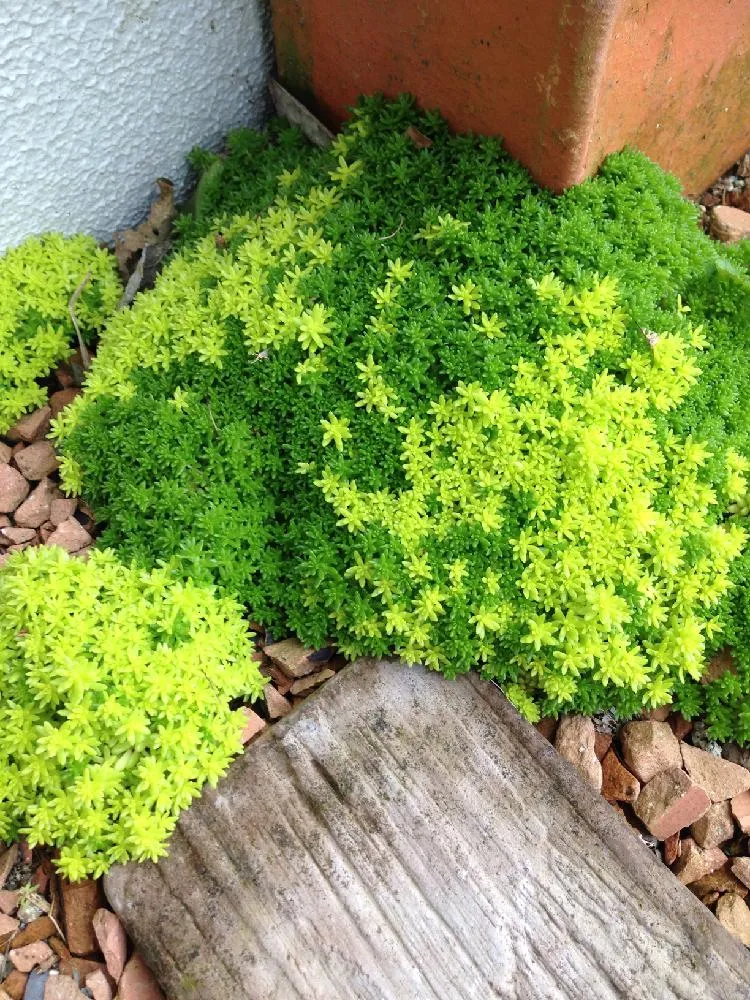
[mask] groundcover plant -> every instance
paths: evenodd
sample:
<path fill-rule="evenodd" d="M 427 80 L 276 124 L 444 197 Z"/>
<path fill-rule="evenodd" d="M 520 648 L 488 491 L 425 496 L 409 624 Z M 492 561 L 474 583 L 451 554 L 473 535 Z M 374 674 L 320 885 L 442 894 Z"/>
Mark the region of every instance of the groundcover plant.
<path fill-rule="evenodd" d="M 526 716 L 613 707 L 623 714 L 673 699 L 688 714 L 705 711 L 716 735 L 750 741 L 750 647 L 745 519 L 750 446 L 747 254 L 724 255 L 697 229 L 694 207 L 682 200 L 675 182 L 637 152 L 611 156 L 597 178 L 559 197 L 539 190 L 493 139 L 452 135 L 438 114 L 419 114 L 411 101 L 366 98 L 329 151 L 313 150 L 278 122 L 263 136 L 236 132 L 225 160 L 196 155 L 205 172 L 193 215 L 181 222 L 182 244 L 153 289 L 109 322 L 83 395 L 57 422 L 66 487 L 87 496 L 107 525 L 103 541 L 148 568 L 167 560 L 173 571 L 200 584 L 215 583 L 274 630 L 291 630 L 313 645 L 333 640 L 349 655 L 394 653 L 453 675 L 477 666 L 500 683 Z M 734 645 L 737 669 L 709 686 L 697 683 L 709 653 L 728 641 Z M 414 144 L 414 127 L 430 142 Z"/>
<path fill-rule="evenodd" d="M 42 237 L 29 239 L 0 257 L 0 433 L 7 431 L 25 412 L 46 402 L 46 392 L 39 382 L 55 365 L 71 354 L 74 328 L 70 312 L 71 298 L 78 292 L 73 311 L 82 336 L 87 340 L 114 310 L 121 293 L 113 257 L 88 236 L 64 237 L 56 233 Z"/>
<path fill-rule="evenodd" d="M 86 562 L 68 556 L 61 548 L 39 546 L 12 554 L 0 573 L 0 674 L 3 696 L 0 706 L 0 764 L 4 778 L 0 793 L 0 840 L 10 842 L 22 834 L 29 844 L 60 848 L 56 867 L 71 880 L 103 873 L 114 863 L 160 857 L 179 814 L 201 790 L 205 782 L 215 785 L 241 747 L 240 736 L 246 717 L 230 707 L 231 698 L 260 696 L 265 683 L 252 654 L 248 628 L 235 602 L 177 578 L 166 568 L 148 571 L 122 565 L 110 551 L 94 549 Z"/>

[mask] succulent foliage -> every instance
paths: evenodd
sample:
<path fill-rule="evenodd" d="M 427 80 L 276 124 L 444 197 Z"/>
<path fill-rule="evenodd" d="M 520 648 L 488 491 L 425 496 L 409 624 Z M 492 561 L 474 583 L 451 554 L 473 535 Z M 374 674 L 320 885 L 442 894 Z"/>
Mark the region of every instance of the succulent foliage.
<path fill-rule="evenodd" d="M 111 254 L 99 248 L 92 238 L 82 235 L 66 238 L 56 233 L 31 239 L 0 256 L 0 433 L 4 432 L 27 411 L 46 402 L 47 394 L 39 382 L 55 365 L 71 353 L 74 328 L 68 309 L 71 297 L 88 274 L 88 279 L 75 304 L 75 314 L 82 336 L 86 339 L 103 325 L 104 321 L 115 309 L 121 290 Z"/>
<path fill-rule="evenodd" d="M 149 571 L 121 564 L 109 550 L 93 550 L 87 562 L 70 557 L 60 548 L 35 547 L 11 555 L 0 573 L 0 674 L 4 694 L 0 706 L 0 840 L 9 841 L 21 835 L 32 845 L 39 843 L 60 848 L 58 867 L 71 880 L 102 873 L 114 863 L 161 857 L 180 813 L 207 782 L 214 786 L 240 748 L 244 714 L 229 707 L 230 698 L 260 695 L 265 683 L 253 658 L 246 625 L 236 604 L 190 582 L 182 582 L 165 566 Z"/>
<path fill-rule="evenodd" d="M 452 674 L 481 665 L 528 715 L 614 706 L 623 714 L 676 697 L 686 713 L 705 710 L 716 731 L 750 741 L 750 646 L 745 529 L 750 428 L 749 260 L 739 251 L 724 256 L 697 228 L 694 207 L 681 199 L 676 182 L 632 150 L 610 157 L 596 178 L 558 197 L 539 189 L 494 139 L 452 135 L 438 114 L 419 115 L 411 101 L 367 98 L 329 151 L 310 150 L 295 131 L 276 123 L 265 136 L 237 132 L 225 160 L 195 156 L 207 170 L 197 213 L 181 221 L 182 246 L 152 290 L 110 321 L 84 394 L 58 422 L 68 488 L 83 489 L 107 523 L 106 541 L 147 567 L 169 558 L 184 577 L 219 585 L 272 627 L 293 630 L 312 645 L 335 639 L 349 654 L 395 652 Z M 704 688 L 696 683 L 708 654 L 728 639 L 736 645 L 738 672 Z M 414 124 L 433 144 L 417 149 L 405 133 Z"/>

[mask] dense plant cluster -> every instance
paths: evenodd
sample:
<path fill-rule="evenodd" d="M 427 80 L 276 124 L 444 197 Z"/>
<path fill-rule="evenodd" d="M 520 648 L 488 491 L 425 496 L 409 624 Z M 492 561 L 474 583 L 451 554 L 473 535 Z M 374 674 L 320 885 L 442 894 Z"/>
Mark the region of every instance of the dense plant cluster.
<path fill-rule="evenodd" d="M 88 274 L 88 279 L 75 304 L 76 318 L 84 338 L 99 329 L 116 307 L 120 294 L 120 287 L 111 255 L 97 246 L 94 240 L 86 236 L 64 237 L 56 233 L 32 239 L 0 256 L 0 433 L 4 432 L 26 411 L 45 402 L 47 394 L 38 380 L 46 376 L 53 366 L 71 353 L 74 330 L 68 307 L 72 295 Z"/>
<path fill-rule="evenodd" d="M 676 696 L 686 712 L 705 709 L 716 728 L 750 740 L 750 718 L 741 708 L 750 693 L 750 638 L 742 611 L 748 573 L 744 544 L 750 428 L 750 348 L 742 320 L 748 261 L 738 252 L 727 259 L 696 229 L 694 208 L 680 198 L 676 183 L 638 153 L 610 157 L 597 178 L 559 197 L 540 190 L 492 139 L 450 135 L 439 115 L 418 115 L 410 101 L 364 100 L 330 151 L 305 148 L 294 131 L 275 126 L 266 138 L 238 132 L 224 161 L 207 161 L 200 211 L 180 224 L 184 244 L 155 285 L 109 325 L 84 394 L 58 423 L 67 487 L 85 492 L 107 523 L 106 541 L 148 567 L 168 558 L 184 576 L 221 586 L 271 627 L 293 630 L 313 645 L 333 638 L 349 653 L 398 653 L 453 674 L 481 664 L 528 714 L 614 706 L 623 713 Z M 738 674 L 702 689 L 696 682 L 708 652 L 729 638 L 737 646 Z M 417 149 L 405 131 L 415 124 L 433 143 Z"/>
<path fill-rule="evenodd" d="M 188 582 L 180 582 L 166 567 L 148 571 L 123 566 L 109 550 L 93 550 L 87 562 L 69 557 L 61 548 L 36 547 L 11 555 L 0 574 L 0 679 L 3 695 L 0 711 L 0 840 L 9 841 L 22 834 L 32 846 L 37 843 L 60 847 L 58 867 L 70 880 L 100 874 L 115 862 L 160 857 L 180 811 L 198 794 L 206 781 L 214 785 L 240 747 L 243 713 L 229 709 L 230 698 L 260 695 L 264 682 L 253 659 L 246 626 L 235 603 Z"/>

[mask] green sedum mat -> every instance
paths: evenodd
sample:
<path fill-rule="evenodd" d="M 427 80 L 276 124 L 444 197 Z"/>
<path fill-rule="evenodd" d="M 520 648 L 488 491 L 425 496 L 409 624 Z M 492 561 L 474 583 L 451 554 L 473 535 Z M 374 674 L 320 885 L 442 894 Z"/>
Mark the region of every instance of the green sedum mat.
<path fill-rule="evenodd" d="M 150 568 L 164 560 L 198 584 L 215 583 L 275 630 L 292 630 L 313 646 L 333 639 L 350 655 L 396 653 L 452 675 L 476 667 L 498 680 L 527 716 L 610 707 L 627 714 L 674 698 L 685 713 L 705 711 L 716 735 L 750 741 L 750 647 L 745 523 L 750 442 L 750 281 L 746 248 L 724 253 L 697 229 L 695 208 L 681 199 L 676 182 L 644 157 L 628 150 L 608 159 L 597 178 L 558 197 L 539 189 L 494 139 L 451 135 L 440 116 L 419 114 L 410 100 L 366 98 L 330 151 L 313 150 L 278 122 L 265 134 L 235 133 L 226 160 L 196 154 L 204 174 L 193 214 L 180 221 L 182 247 L 151 290 L 109 322 L 83 396 L 58 421 L 67 486 L 86 495 L 107 525 L 104 542 Z M 705 687 L 697 683 L 708 653 L 728 640 L 735 646 L 738 670 Z M 404 133 L 413 124 L 432 140 L 431 148 L 416 148 Z"/>

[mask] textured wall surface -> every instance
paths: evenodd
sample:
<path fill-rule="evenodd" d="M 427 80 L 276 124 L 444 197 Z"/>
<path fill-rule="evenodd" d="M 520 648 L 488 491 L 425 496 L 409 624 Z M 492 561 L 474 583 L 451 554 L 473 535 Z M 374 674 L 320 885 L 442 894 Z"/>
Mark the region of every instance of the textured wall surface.
<path fill-rule="evenodd" d="M 0 0 L 0 249 L 16 244 L 28 235 L 49 230 L 89 232 L 108 240 L 113 231 L 138 221 L 144 215 L 157 176 L 170 177 L 181 189 L 186 179 L 185 154 L 196 144 L 217 146 L 229 129 L 240 124 L 260 124 L 266 107 L 265 87 L 270 45 L 262 0 L 35 0 Z"/>

